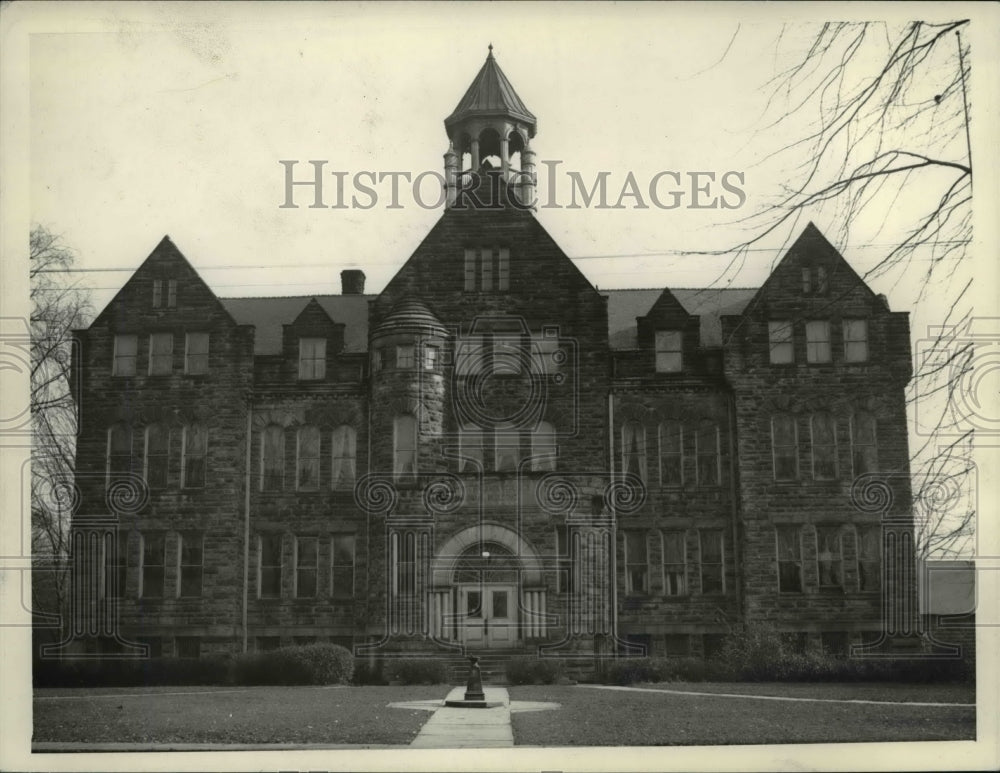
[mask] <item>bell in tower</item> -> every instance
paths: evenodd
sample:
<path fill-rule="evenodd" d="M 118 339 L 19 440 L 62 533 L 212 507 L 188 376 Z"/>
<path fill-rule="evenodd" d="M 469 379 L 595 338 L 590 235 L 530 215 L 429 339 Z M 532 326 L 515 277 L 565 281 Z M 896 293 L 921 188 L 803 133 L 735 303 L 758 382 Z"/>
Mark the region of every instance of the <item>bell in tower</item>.
<path fill-rule="evenodd" d="M 474 173 L 481 176 L 488 172 L 498 173 L 506 186 L 511 187 L 522 206 L 530 206 L 534 199 L 535 177 L 534 153 L 530 148 L 530 140 L 536 135 L 537 119 L 526 107 L 496 62 L 491 43 L 487 59 L 467 91 L 445 123 L 450 143 L 444 158 L 448 207 L 456 204 L 460 190 L 468 189 L 470 175 Z"/>

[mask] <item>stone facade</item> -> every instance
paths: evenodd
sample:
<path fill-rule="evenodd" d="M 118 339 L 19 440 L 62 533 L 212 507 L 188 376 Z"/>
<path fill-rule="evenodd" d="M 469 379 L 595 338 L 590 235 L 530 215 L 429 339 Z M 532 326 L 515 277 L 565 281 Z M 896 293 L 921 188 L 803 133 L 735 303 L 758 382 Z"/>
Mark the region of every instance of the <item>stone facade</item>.
<path fill-rule="evenodd" d="M 352 644 L 359 654 L 537 651 L 572 654 L 644 650 L 655 655 L 710 655 L 722 636 L 749 622 L 769 622 L 807 646 L 844 650 L 848 643 L 877 639 L 908 580 L 883 578 L 882 553 L 904 554 L 911 539 L 904 388 L 911 374 L 907 314 L 889 311 L 811 223 L 760 289 L 597 291 L 523 205 L 535 123 L 491 57 L 447 124 L 451 145 L 446 156 L 450 207 L 380 294 L 363 295 L 364 275 L 345 271 L 343 295 L 309 298 L 219 299 L 166 237 L 88 330 L 77 331 L 82 419 L 77 470 L 75 645 L 101 649 L 144 640 L 164 656 L 250 650 L 315 640 Z M 500 195 L 503 206 L 469 206 L 469 193 Z"/>

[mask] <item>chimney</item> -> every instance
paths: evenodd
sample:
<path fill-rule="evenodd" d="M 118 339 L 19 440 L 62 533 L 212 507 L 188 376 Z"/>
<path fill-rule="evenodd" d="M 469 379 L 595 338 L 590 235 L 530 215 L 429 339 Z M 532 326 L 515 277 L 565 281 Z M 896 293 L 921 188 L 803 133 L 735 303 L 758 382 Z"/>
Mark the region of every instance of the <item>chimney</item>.
<path fill-rule="evenodd" d="M 363 270 L 353 269 L 341 271 L 342 295 L 359 295 L 364 294 L 365 276 Z"/>

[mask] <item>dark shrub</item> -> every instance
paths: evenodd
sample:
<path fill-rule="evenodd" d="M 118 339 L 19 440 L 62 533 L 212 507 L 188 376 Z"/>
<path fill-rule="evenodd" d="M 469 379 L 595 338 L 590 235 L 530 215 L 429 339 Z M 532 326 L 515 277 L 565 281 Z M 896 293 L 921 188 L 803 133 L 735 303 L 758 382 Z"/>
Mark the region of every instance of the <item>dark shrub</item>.
<path fill-rule="evenodd" d="M 508 683 L 512 685 L 539 684 L 554 684 L 563 673 L 563 661 L 557 658 L 543 658 L 527 656 L 512 657 L 506 664 L 506 674 Z"/>
<path fill-rule="evenodd" d="M 78 659 L 36 660 L 33 665 L 33 680 L 36 687 L 143 686 L 148 685 L 204 685 L 225 684 L 228 680 L 230 662 L 228 658 L 218 656 L 198 659 L 161 658 L 141 659 Z"/>
<path fill-rule="evenodd" d="M 446 665 L 442 660 L 433 658 L 403 658 L 401 659 L 387 659 L 384 664 L 383 671 L 385 678 L 391 682 L 398 682 L 405 685 L 424 684 L 443 684 L 448 683 L 448 677 Z"/>
<path fill-rule="evenodd" d="M 386 685 L 388 682 L 383 673 L 383 662 L 380 660 L 371 660 L 363 658 L 356 658 L 354 668 L 353 683 L 357 685 Z"/>
<path fill-rule="evenodd" d="M 288 647 L 266 652 L 243 654 L 236 658 L 233 677 L 238 684 L 281 685 L 302 685 L 345 684 L 350 683 L 354 666 L 354 656 L 346 649 L 338 645 L 326 643 L 318 643 L 309 645 Z"/>

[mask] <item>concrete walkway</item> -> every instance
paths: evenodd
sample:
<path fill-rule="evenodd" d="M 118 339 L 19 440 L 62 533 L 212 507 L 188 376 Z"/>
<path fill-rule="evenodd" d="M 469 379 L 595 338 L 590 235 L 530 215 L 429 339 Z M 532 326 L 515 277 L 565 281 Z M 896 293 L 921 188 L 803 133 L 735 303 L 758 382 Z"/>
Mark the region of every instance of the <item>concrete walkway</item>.
<path fill-rule="evenodd" d="M 509 747 L 514 746 L 509 695 L 507 689 L 495 687 L 484 687 L 486 702 L 498 702 L 501 706 L 483 709 L 443 707 L 436 710 L 411 744 L 411 748 L 470 748 Z M 456 687 L 447 695 L 446 700 L 459 700 L 464 697 L 465 687 Z"/>

